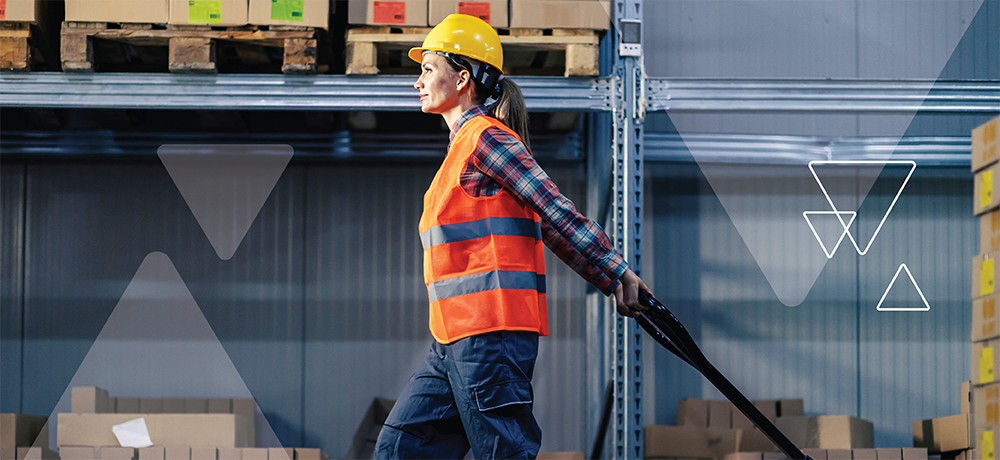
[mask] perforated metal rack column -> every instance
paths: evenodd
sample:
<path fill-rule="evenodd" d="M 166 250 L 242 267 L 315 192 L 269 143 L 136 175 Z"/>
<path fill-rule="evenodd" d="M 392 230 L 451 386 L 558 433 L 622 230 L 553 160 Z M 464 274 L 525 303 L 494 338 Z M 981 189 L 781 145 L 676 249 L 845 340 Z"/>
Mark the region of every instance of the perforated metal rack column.
<path fill-rule="evenodd" d="M 612 196 L 613 202 L 611 235 L 617 250 L 624 256 L 631 269 L 641 277 L 641 255 L 643 172 L 643 124 L 646 106 L 644 92 L 646 85 L 642 63 L 639 25 L 642 17 L 642 0 L 616 0 L 614 6 L 614 24 L 615 55 L 613 73 L 613 171 Z M 634 320 L 618 315 L 613 308 L 607 313 L 615 316 L 609 323 L 611 330 L 607 337 L 611 341 L 609 348 L 613 350 L 610 361 L 614 390 L 612 429 L 614 459 L 643 459 L 642 430 L 642 342 L 641 329 Z M 631 23 L 632 29 L 623 23 Z"/>

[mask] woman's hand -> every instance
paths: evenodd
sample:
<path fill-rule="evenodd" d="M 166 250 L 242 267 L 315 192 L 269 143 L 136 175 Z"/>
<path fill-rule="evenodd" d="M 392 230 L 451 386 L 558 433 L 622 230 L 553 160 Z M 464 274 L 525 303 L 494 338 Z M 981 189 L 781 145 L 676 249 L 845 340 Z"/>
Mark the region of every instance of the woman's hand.
<path fill-rule="evenodd" d="M 614 293 L 616 301 L 616 308 L 618 313 L 624 316 L 631 317 L 637 317 L 641 311 L 647 310 L 648 307 L 640 304 L 639 299 L 639 293 L 641 290 L 650 291 L 641 279 L 631 270 L 627 269 L 625 273 L 619 278 L 620 283 Z"/>

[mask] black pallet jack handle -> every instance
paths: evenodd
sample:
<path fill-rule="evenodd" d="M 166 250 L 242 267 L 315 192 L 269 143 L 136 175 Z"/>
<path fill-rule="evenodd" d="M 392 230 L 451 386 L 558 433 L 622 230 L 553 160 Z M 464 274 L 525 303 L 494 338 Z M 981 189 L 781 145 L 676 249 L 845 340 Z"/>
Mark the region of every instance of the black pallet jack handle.
<path fill-rule="evenodd" d="M 660 344 L 699 371 L 743 413 L 788 457 L 795 460 L 812 459 L 805 455 L 732 384 L 709 362 L 685 328 L 670 311 L 647 291 L 642 291 L 640 295 L 640 302 L 650 308 L 636 318 L 639 324 Z"/>

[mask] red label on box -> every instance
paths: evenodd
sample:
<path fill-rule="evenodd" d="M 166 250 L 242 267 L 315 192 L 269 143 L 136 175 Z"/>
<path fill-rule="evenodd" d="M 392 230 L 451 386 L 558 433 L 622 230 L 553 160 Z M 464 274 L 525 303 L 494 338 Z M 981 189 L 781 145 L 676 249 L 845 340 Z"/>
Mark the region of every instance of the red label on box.
<path fill-rule="evenodd" d="M 6 1 L 7 0 L 0 0 L 0 20 L 1 20 L 5 19 Z"/>
<path fill-rule="evenodd" d="M 401 1 L 375 1 L 373 9 L 373 23 L 398 24 L 405 24 L 406 20 L 405 2 Z"/>
<path fill-rule="evenodd" d="M 487 2 L 459 2 L 458 13 L 477 17 L 490 24 L 490 4 Z"/>

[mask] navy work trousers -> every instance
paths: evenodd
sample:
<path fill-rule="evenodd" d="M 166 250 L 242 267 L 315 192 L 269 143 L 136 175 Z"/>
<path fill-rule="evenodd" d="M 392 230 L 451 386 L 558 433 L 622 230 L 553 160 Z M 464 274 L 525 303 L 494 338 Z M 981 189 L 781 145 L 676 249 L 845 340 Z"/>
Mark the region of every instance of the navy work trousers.
<path fill-rule="evenodd" d="M 377 441 L 375 459 L 463 459 L 471 447 L 475 459 L 535 459 L 540 446 L 541 433 L 532 413 L 532 391 L 530 382 L 538 346 L 538 333 L 501 331 L 464 338 L 449 344 L 432 343 L 428 357 L 417 372 L 411 377 L 384 424 Z"/>

